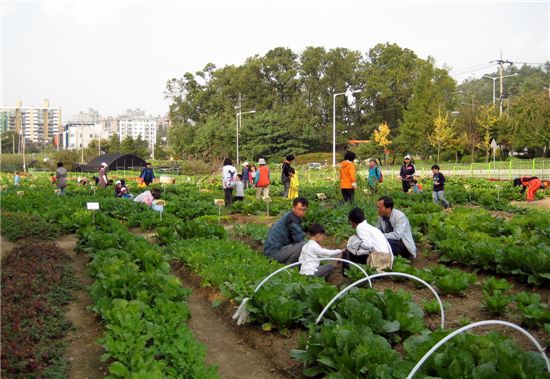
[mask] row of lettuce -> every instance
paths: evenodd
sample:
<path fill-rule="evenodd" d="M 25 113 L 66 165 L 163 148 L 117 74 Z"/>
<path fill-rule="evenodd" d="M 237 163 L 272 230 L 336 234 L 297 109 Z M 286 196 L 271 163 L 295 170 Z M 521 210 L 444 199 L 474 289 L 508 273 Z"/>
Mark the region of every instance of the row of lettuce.
<path fill-rule="evenodd" d="M 332 310 L 320 326 L 314 326 L 313 319 L 336 292 L 336 288 L 320 281 L 302 277 L 294 272 L 275 279 L 252 298 L 249 308 L 254 320 L 260 323 L 267 329 L 275 327 L 282 331 L 298 323 L 308 328 L 309 336 L 302 349 L 294 352 L 294 356 L 307 364 L 306 375 L 313 376 L 323 373 L 336 377 L 403 377 L 425 351 L 447 332 L 430 332 L 424 328 L 422 309 L 410 300 L 410 294 L 404 292 L 377 294 L 371 290 L 355 290 Z M 165 194 L 173 208 L 189 214 L 176 216 L 167 206 L 168 214 L 161 220 L 147 209 L 119 199 L 102 199 L 102 214 L 125 220 L 127 224 L 157 229 L 160 239 L 166 244 L 169 253 L 192 267 L 206 282 L 218 287 L 226 297 L 239 301 L 246 296 L 250 296 L 255 285 L 280 265 L 271 262 L 242 244 L 227 240 L 223 229 L 204 221 L 215 216 L 217 211 L 208 194 L 189 194 L 189 188 L 176 188 Z M 156 266 L 155 261 L 127 255 L 129 250 L 136 250 L 134 245 L 126 242 L 109 240 L 114 233 L 124 235 L 124 228 L 110 218 L 97 217 L 96 224 L 82 228 L 82 248 L 101 253 L 97 265 L 113 272 L 112 283 L 106 282 L 93 290 L 97 311 L 106 310 L 105 317 L 114 320 L 117 334 L 125 337 L 118 342 L 127 340 L 130 332 L 115 324 L 128 313 L 135 315 L 129 318 L 128 323 L 137 322 L 131 329 L 146 330 L 148 323 L 141 327 L 139 321 L 153 314 L 151 300 L 156 310 L 157 302 L 145 288 L 154 284 L 145 280 L 135 282 L 136 291 L 125 286 L 139 271 Z M 543 363 L 536 354 L 521 353 L 510 340 L 498 335 L 460 337 L 428 362 L 424 371 L 425 375 L 452 377 L 462 377 L 465 372 L 488 375 L 517 374 L 543 377 Z M 63 228 L 91 223 L 89 214 L 78 211 L 82 206 L 82 199 L 65 197 L 64 212 L 49 216 L 61 221 Z M 111 366 L 113 373 L 123 376 L 130 370 L 146 368 L 142 360 L 131 357 L 126 351 L 119 352 Z M 152 332 L 135 345 L 144 348 L 152 346 L 160 337 Z M 107 353 L 113 358 L 113 352 L 126 349 L 123 342 L 118 344 L 105 339 L 104 344 L 111 343 Z M 178 300 L 182 296 L 160 280 L 168 290 L 169 301 Z M 152 359 L 161 361 L 170 355 L 151 348 L 155 353 Z M 315 204 L 311 207 L 324 208 L 319 214 L 330 213 L 330 204 Z M 137 264 L 137 270 L 119 271 L 130 262 Z M 165 366 L 147 366 L 147 370 L 172 369 L 171 363 Z M 203 203 L 205 210 L 190 215 L 195 205 Z M 70 202 L 78 203 L 73 215 L 65 205 Z M 167 265 L 159 264 L 160 277 L 166 274 Z M 122 297 L 109 301 L 108 291 Z M 469 341 L 473 338 L 477 339 L 475 346 L 470 346 Z M 68 219 L 63 218 L 61 213 L 68 215 Z M 404 352 L 402 356 L 395 348 Z M 21 203 L 21 208 L 29 208 Z"/>
<path fill-rule="evenodd" d="M 3 220 L 3 225 L 24 222 L 25 216 L 30 224 L 43 223 L 54 225 L 62 232 L 77 231 L 79 236 L 78 251 L 88 253 L 91 258 L 88 268 L 90 274 L 95 280 L 89 291 L 93 303 L 92 308 L 104 321 L 105 331 L 99 342 L 105 350 L 102 360 L 109 361 L 110 377 L 134 378 L 218 378 L 217 369 L 204 363 L 205 347 L 196 341 L 186 323 L 190 315 L 186 300 L 189 290 L 182 287 L 180 280 L 170 274 L 170 265 L 163 250 L 128 232 L 127 225 L 120 224 L 121 217 L 132 224 L 146 226 L 148 221 L 158 218 L 157 213 L 139 204 L 98 194 L 102 209 L 94 217 L 84 210 L 87 201 L 93 200 L 88 196 L 74 196 L 58 197 L 38 191 L 29 191 L 22 199 L 7 192 L 3 197 L 3 208 L 7 209 L 8 217 Z M 18 225 L 10 225 L 10 229 L 16 229 Z"/>

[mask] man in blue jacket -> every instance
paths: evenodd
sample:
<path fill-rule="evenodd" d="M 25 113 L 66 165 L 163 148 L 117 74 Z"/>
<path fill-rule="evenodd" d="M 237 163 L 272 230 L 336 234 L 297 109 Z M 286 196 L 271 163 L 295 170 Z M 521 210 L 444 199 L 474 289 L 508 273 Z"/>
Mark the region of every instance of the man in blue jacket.
<path fill-rule="evenodd" d="M 155 177 L 153 170 L 151 166 L 151 163 L 147 162 L 145 167 L 142 171 L 140 175 L 140 179 L 141 177 L 145 183 L 148 187 Z"/>
<path fill-rule="evenodd" d="M 302 220 L 306 213 L 309 203 L 307 199 L 303 197 L 298 197 L 293 200 L 292 210 L 284 214 L 270 229 L 264 245 L 264 255 L 270 258 L 286 264 L 297 262 L 300 256 L 302 248 L 305 243 L 305 234 L 301 225 Z"/>

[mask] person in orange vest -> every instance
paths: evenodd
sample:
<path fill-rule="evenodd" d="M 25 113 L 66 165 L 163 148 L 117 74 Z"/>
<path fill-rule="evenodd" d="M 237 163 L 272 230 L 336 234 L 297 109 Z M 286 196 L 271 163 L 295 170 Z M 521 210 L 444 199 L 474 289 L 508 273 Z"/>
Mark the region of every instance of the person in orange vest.
<path fill-rule="evenodd" d="M 537 176 L 531 177 L 524 176 L 524 177 L 514 179 L 513 182 L 514 187 L 522 185 L 521 195 L 527 190 L 527 194 L 526 197 L 528 202 L 534 201 L 537 190 L 542 187 L 542 181 Z"/>
<path fill-rule="evenodd" d="M 344 156 L 344 160 L 340 166 L 340 184 L 341 192 L 343 197 L 343 201 L 353 203 L 354 201 L 354 192 L 357 187 L 356 180 L 356 175 L 354 161 L 356 157 L 355 153 L 351 151 L 347 151 Z"/>
<path fill-rule="evenodd" d="M 259 199 L 262 197 L 269 197 L 269 193 L 270 177 L 269 169 L 266 163 L 265 159 L 261 158 L 257 161 L 259 166 L 254 179 L 254 183 L 256 190 L 256 198 Z"/>

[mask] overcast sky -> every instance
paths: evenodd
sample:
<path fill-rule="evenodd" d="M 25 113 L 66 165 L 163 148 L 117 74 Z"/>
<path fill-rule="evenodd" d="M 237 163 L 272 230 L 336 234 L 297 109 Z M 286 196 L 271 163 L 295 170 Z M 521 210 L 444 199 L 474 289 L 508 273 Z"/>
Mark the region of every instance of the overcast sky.
<path fill-rule="evenodd" d="M 299 54 L 306 46 L 344 47 L 365 53 L 377 43 L 396 43 L 403 48 L 412 49 L 420 58 L 434 57 L 438 66 L 452 67 L 451 75 L 458 81 L 496 71 L 496 64 L 488 62 L 501 58 L 516 62 L 542 63 L 549 60 L 550 1 L 416 1 L 316 0 L 312 1 L 264 0 L 211 0 L 201 1 L 171 0 L 148 1 L 98 0 L 55 0 L 35 1 L 1 0 L 1 105 L 14 106 L 18 98 L 26 105 L 39 105 L 47 98 L 52 106 L 61 106 L 64 122 L 79 111 L 94 108 L 104 115 L 117 115 L 129 108 L 141 108 L 154 115 L 167 113 L 168 106 L 163 94 L 167 79 L 200 70 L 210 61 L 219 67 L 230 64 L 241 65 L 246 58 L 256 54 L 263 55 L 272 48 L 284 46 Z"/>

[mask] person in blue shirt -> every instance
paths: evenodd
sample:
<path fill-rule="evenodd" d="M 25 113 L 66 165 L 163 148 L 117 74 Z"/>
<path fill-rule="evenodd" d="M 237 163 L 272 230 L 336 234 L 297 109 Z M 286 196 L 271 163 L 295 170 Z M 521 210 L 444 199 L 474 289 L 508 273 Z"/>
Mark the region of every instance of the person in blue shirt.
<path fill-rule="evenodd" d="M 369 161 L 368 178 L 368 184 L 372 191 L 372 193 L 376 193 L 378 185 L 381 181 L 382 175 L 380 168 L 377 164 L 376 160 L 374 159 L 370 159 Z"/>
<path fill-rule="evenodd" d="M 145 167 L 142 171 L 140 175 L 140 178 L 142 178 L 147 187 L 148 186 L 152 183 L 155 176 L 153 170 L 151 166 L 151 163 L 147 162 Z"/>

